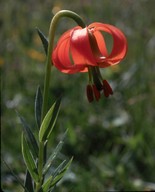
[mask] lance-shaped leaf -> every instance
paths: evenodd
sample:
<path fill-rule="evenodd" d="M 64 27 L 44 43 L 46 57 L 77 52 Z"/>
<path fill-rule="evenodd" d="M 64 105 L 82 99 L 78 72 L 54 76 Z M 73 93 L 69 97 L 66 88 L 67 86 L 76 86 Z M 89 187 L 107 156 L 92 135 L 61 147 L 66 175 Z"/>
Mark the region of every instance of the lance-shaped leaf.
<path fill-rule="evenodd" d="M 34 180 L 36 182 L 40 181 L 39 180 L 39 176 L 37 170 L 37 168 L 35 162 L 34 157 L 33 157 L 28 145 L 27 141 L 22 133 L 22 152 L 25 163 L 29 172 L 31 176 Z"/>
<path fill-rule="evenodd" d="M 34 192 L 33 185 L 32 178 L 28 170 L 26 170 L 26 176 L 24 185 L 26 189 L 26 190 L 23 191 L 25 192 L 29 191 L 30 192 Z"/>
<path fill-rule="evenodd" d="M 18 177 L 14 172 L 10 166 L 2 159 L 2 161 L 8 169 L 10 172 L 12 176 L 13 176 L 17 183 L 21 185 L 21 186 L 24 190 L 24 192 L 29 192 L 27 188 L 23 185 L 23 183 L 19 177 L 18 179 Z M 32 190 L 32 192 L 33 192 L 33 191 Z"/>
<path fill-rule="evenodd" d="M 29 147 L 29 151 L 30 149 L 35 159 L 39 158 L 38 157 L 38 151 L 39 151 L 37 142 L 34 136 L 34 135 L 31 130 L 28 124 L 23 117 L 18 114 L 20 113 L 17 113 L 23 126 L 23 131 Z"/>
<path fill-rule="evenodd" d="M 47 113 L 45 117 L 42 122 L 39 133 L 39 140 L 40 142 L 48 140 L 49 137 L 51 133 L 56 122 L 59 111 L 61 98 L 60 100 L 60 97 L 52 106 Z"/>
<path fill-rule="evenodd" d="M 36 93 L 35 102 L 35 117 L 38 128 L 39 130 L 41 123 L 41 118 L 42 104 L 43 100 L 41 91 L 40 86 L 39 86 Z"/>
<path fill-rule="evenodd" d="M 52 181 L 53 180 L 53 176 L 50 176 L 45 182 L 42 187 L 42 192 L 48 192 Z"/>
<path fill-rule="evenodd" d="M 67 131 L 66 131 L 63 136 L 54 150 L 48 159 L 45 165 L 44 164 L 43 173 L 45 175 L 51 166 L 54 160 L 55 160 L 59 153 L 62 148 L 62 145 L 63 147 L 65 136 L 66 138 Z"/>
<path fill-rule="evenodd" d="M 51 166 L 53 162 L 57 156 L 62 147 L 63 143 L 61 140 L 53 152 L 48 159 L 43 169 L 43 173 L 46 174 L 46 173 L 49 169 Z"/>
<path fill-rule="evenodd" d="M 73 158 L 73 156 L 66 165 L 65 161 L 62 162 L 55 171 L 54 174 L 54 178 L 51 184 L 50 188 L 51 190 L 51 187 L 55 186 L 56 183 L 60 181 L 66 172 L 69 168 L 72 162 Z"/>
<path fill-rule="evenodd" d="M 47 55 L 48 47 L 48 40 L 47 39 L 41 30 L 37 28 L 37 31 L 42 42 L 46 55 Z"/>
<path fill-rule="evenodd" d="M 72 157 L 69 162 L 67 164 L 64 162 L 66 162 L 65 160 L 58 166 L 53 175 L 50 176 L 43 185 L 42 190 L 43 188 L 43 192 L 49 192 L 52 188 L 53 187 L 54 187 L 57 182 L 60 181 L 68 169 L 73 159 Z"/>

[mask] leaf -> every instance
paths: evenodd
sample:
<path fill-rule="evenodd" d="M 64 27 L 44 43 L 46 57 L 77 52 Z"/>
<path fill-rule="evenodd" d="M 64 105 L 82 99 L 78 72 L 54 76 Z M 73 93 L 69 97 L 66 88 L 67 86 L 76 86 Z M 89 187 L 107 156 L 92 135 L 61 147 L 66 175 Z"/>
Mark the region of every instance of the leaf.
<path fill-rule="evenodd" d="M 43 100 L 41 90 L 39 85 L 36 93 L 35 102 L 35 117 L 38 128 L 39 130 L 41 123 L 41 119 L 42 105 Z"/>
<path fill-rule="evenodd" d="M 34 136 L 29 126 L 23 117 L 18 114 L 20 113 L 17 113 L 23 126 L 23 131 L 29 147 L 30 150 L 31 148 L 31 151 L 35 159 L 39 158 L 38 157 L 38 153 L 39 149 L 38 150 L 38 145 Z"/>
<path fill-rule="evenodd" d="M 42 191 L 44 192 L 48 192 L 49 189 L 52 181 L 53 180 L 53 176 L 50 176 L 45 182 L 42 187 Z"/>
<path fill-rule="evenodd" d="M 55 171 L 45 182 L 42 187 L 43 191 L 43 192 L 47 192 L 51 191 L 52 187 L 54 187 L 57 182 L 61 180 L 61 179 L 64 175 L 68 169 L 73 159 L 73 156 L 66 165 L 65 162 L 67 161 L 65 160 L 59 165 Z"/>
<path fill-rule="evenodd" d="M 63 162 L 62 162 L 55 171 L 54 174 L 54 178 L 51 184 L 50 189 L 57 183 L 60 181 L 70 166 L 73 159 L 73 156 L 66 165 L 64 160 Z"/>
<path fill-rule="evenodd" d="M 47 55 L 48 49 L 48 40 L 47 39 L 40 29 L 37 28 L 37 31 L 42 42 L 46 55 Z"/>
<path fill-rule="evenodd" d="M 64 143 L 63 141 L 66 135 L 67 131 L 66 131 L 63 136 L 62 138 L 52 153 L 48 159 L 45 165 L 44 166 L 43 170 L 43 174 L 46 174 L 49 169 L 51 166 L 51 165 L 57 156 L 61 149 Z"/>
<path fill-rule="evenodd" d="M 59 181 L 61 180 L 61 179 L 64 175 L 68 169 L 71 163 L 73 158 L 71 158 L 69 162 L 66 164 L 65 165 L 66 160 L 65 160 L 58 166 L 53 175 L 50 176 L 43 185 L 42 190 L 43 188 L 43 192 L 47 192 L 51 190 L 54 185 Z"/>
<path fill-rule="evenodd" d="M 52 106 L 47 113 L 45 117 L 42 122 L 39 133 L 39 140 L 40 142 L 48 140 L 49 137 L 51 133 L 56 122 L 59 111 L 61 98 L 60 100 L 60 97 Z"/>
<path fill-rule="evenodd" d="M 32 180 L 32 178 L 28 170 L 26 170 L 26 175 L 25 184 L 24 182 L 25 188 L 28 189 L 23 191 L 25 192 L 29 191 L 30 192 L 34 192 Z"/>
<path fill-rule="evenodd" d="M 46 173 L 49 169 L 51 165 L 57 156 L 62 147 L 63 143 L 61 140 L 58 145 L 57 145 L 55 149 L 51 155 L 48 159 L 43 169 L 43 173 L 46 174 Z"/>
<path fill-rule="evenodd" d="M 35 182 L 38 182 L 39 180 L 39 176 L 38 174 L 36 165 L 33 157 L 31 152 L 30 151 L 27 141 L 22 133 L 22 152 L 24 160 L 28 170 Z"/>
<path fill-rule="evenodd" d="M 17 176 L 12 169 L 4 160 L 3 158 L 2 160 L 3 162 L 10 172 L 11 174 L 15 179 L 22 187 L 25 191 L 25 192 L 29 192 L 26 187 L 25 187 L 20 179 L 20 178 L 17 177 Z M 33 192 L 33 191 L 32 190 L 32 192 Z"/>
<path fill-rule="evenodd" d="M 47 192 L 56 192 L 56 185 L 49 191 Z"/>

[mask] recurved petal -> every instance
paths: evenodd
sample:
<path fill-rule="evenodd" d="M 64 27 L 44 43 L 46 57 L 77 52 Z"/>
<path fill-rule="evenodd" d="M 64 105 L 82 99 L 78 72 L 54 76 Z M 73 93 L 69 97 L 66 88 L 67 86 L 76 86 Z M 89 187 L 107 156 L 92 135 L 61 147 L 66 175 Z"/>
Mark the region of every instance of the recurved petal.
<path fill-rule="evenodd" d="M 87 68 L 85 66 L 81 65 L 73 65 L 75 64 L 71 61 L 70 52 L 70 36 L 72 29 L 63 34 L 59 40 L 56 47 L 53 52 L 52 57 L 53 62 L 56 68 L 62 72 L 65 73 L 69 73 L 86 72 L 87 70 Z"/>
<path fill-rule="evenodd" d="M 89 24 L 89 28 L 94 28 L 94 31 L 103 31 L 108 33 L 112 35 L 113 39 L 113 47 L 111 53 L 107 56 L 105 60 L 106 66 L 111 65 L 113 65 L 118 63 L 125 57 L 127 50 L 127 42 L 126 38 L 122 32 L 117 28 L 111 25 L 107 24 L 98 23 L 94 23 L 90 25 Z M 103 65 L 100 67 L 104 67 L 104 63 L 100 65 Z M 98 38 L 97 36 L 96 38 Z"/>
<path fill-rule="evenodd" d="M 100 32 L 100 31 L 95 30 L 93 33 L 93 35 L 94 35 L 99 49 L 102 55 L 101 60 L 102 58 L 103 57 L 107 57 L 108 55 L 108 51 L 107 50 L 105 41 L 103 36 Z"/>

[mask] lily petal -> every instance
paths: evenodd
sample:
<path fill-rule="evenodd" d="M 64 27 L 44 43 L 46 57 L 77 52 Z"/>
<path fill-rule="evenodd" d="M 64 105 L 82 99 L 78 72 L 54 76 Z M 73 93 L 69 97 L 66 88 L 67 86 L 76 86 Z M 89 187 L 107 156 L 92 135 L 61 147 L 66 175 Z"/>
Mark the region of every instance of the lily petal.
<path fill-rule="evenodd" d="M 105 41 L 103 35 L 100 33 L 101 32 L 96 30 L 93 32 L 93 36 L 94 35 L 99 49 L 102 55 L 101 59 L 106 58 L 104 57 L 108 57 L 108 51 L 107 50 Z"/>
<path fill-rule="evenodd" d="M 88 29 L 87 28 L 83 28 L 83 29 L 74 30 L 71 37 L 71 52 L 74 63 L 76 63 L 78 65 L 85 64 L 93 66 L 97 65 L 96 64 L 96 63 L 93 53 L 91 49 L 88 33 Z"/>
<path fill-rule="evenodd" d="M 63 34 L 59 40 L 56 47 L 53 52 L 52 57 L 54 65 L 62 72 L 65 73 L 72 73 L 83 72 L 87 72 L 87 66 L 85 65 L 77 65 L 72 62 L 71 63 L 70 52 L 70 40 L 71 32 L 74 30 L 72 29 Z M 77 26 L 76 28 L 73 29 L 77 29 Z"/>
<path fill-rule="evenodd" d="M 90 28 L 94 28 L 94 31 L 102 31 L 106 32 L 112 35 L 113 39 L 113 47 L 111 52 L 109 56 L 107 56 L 104 62 L 99 65 L 101 67 L 106 67 L 112 65 L 118 64 L 125 56 L 127 51 L 127 42 L 125 37 L 123 33 L 117 28 L 111 25 L 107 24 L 98 23 L 94 23 L 88 26 Z M 97 35 L 99 35 L 95 32 L 93 33 L 96 34 L 97 34 L 96 37 L 96 39 L 98 39 Z M 99 43 L 98 44 L 101 48 L 101 43 Z"/>

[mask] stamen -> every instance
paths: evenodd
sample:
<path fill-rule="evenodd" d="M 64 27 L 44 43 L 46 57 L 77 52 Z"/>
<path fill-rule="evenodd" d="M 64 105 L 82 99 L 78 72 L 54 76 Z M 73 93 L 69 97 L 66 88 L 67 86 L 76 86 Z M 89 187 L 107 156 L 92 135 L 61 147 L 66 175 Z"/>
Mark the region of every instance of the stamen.
<path fill-rule="evenodd" d="M 108 96 L 113 94 L 113 91 L 109 83 L 107 82 L 109 81 L 103 80 L 103 89 L 105 97 L 109 97 Z"/>
<path fill-rule="evenodd" d="M 96 84 L 92 85 L 93 90 L 96 101 L 98 101 L 99 100 L 101 95 L 100 94 L 100 93 L 95 85 Z"/>
<path fill-rule="evenodd" d="M 99 92 L 100 91 L 103 89 L 103 86 L 100 79 L 100 74 L 99 74 L 97 69 L 96 71 L 96 67 L 93 67 L 92 70 L 93 77 L 93 81 L 95 85 Z"/>
<path fill-rule="evenodd" d="M 89 85 L 91 84 L 87 85 L 86 91 L 87 97 L 89 102 L 93 102 L 94 100 L 93 89 L 91 85 Z"/>

